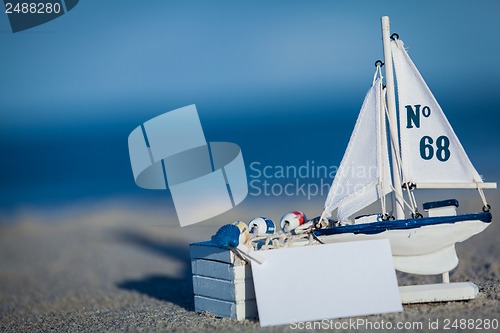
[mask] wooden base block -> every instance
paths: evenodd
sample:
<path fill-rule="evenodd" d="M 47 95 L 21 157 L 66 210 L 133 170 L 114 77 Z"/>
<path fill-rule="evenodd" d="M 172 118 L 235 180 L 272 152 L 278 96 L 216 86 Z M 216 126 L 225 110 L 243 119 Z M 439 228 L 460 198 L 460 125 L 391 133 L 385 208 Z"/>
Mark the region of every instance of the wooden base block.
<path fill-rule="evenodd" d="M 257 308 L 252 277 L 251 267 L 243 260 L 227 249 L 218 247 L 210 241 L 194 243 L 190 245 L 190 251 L 192 263 L 193 285 L 195 308 L 195 312 L 207 312 L 220 317 L 227 317 L 239 320 L 257 317 Z"/>
<path fill-rule="evenodd" d="M 243 320 L 247 318 L 257 318 L 257 309 L 256 300 L 254 299 L 244 301 L 234 302 L 227 301 L 201 296 L 195 295 L 194 299 L 195 307 L 195 311 L 200 313 L 203 312 L 208 312 L 220 317 L 227 317 L 239 320 Z"/>
<path fill-rule="evenodd" d="M 209 240 L 204 242 L 199 242 L 190 244 L 190 253 L 191 259 L 202 259 L 215 261 L 228 263 L 236 265 L 243 265 L 246 263 L 237 257 L 233 252 L 225 248 L 219 247 Z"/>
<path fill-rule="evenodd" d="M 456 283 L 443 283 L 435 284 L 417 285 L 403 286 L 399 287 L 401 299 L 403 304 L 434 302 L 451 301 L 475 299 L 479 292 L 478 288 L 473 282 L 460 282 Z"/>
<path fill-rule="evenodd" d="M 250 265 L 234 265 L 229 263 L 221 262 L 210 260 L 196 259 L 192 259 L 192 274 L 196 275 L 209 277 L 226 280 L 242 280 L 252 278 L 252 274 Z"/>
<path fill-rule="evenodd" d="M 195 275 L 193 277 L 193 286 L 194 294 L 233 302 L 236 301 L 243 301 L 249 299 L 255 299 L 255 293 L 252 279 L 242 280 L 224 280 Z"/>

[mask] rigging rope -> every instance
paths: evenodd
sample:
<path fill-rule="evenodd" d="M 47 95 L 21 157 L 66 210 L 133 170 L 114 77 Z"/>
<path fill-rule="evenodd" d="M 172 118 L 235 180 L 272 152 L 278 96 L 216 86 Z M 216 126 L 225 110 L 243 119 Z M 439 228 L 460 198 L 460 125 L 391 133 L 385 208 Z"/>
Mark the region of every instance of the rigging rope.
<path fill-rule="evenodd" d="M 392 147 L 392 151 L 396 153 L 392 154 L 393 157 L 393 163 L 395 163 L 402 182 L 404 185 L 406 182 L 405 177 L 402 168 L 402 162 L 398 152 L 399 152 L 397 143 L 395 142 L 395 138 L 389 133 L 390 142 Z M 416 212 L 415 208 L 417 204 L 413 194 L 410 194 L 410 191 L 408 191 L 409 195 L 410 204 L 405 200 L 404 196 L 400 195 L 395 191 L 394 187 L 392 187 L 394 192 L 395 196 L 399 198 L 403 204 L 407 206 L 412 212 Z M 383 99 L 383 105 L 387 120 L 390 128 L 394 128 L 390 118 L 388 109 L 387 104 L 385 99 Z M 394 209 L 394 202 L 393 204 L 393 211 Z"/>
<path fill-rule="evenodd" d="M 483 211 L 487 212 L 488 211 L 491 209 L 491 206 L 488 204 L 482 188 L 478 185 L 477 188 L 480 195 L 481 199 L 483 203 Z"/>

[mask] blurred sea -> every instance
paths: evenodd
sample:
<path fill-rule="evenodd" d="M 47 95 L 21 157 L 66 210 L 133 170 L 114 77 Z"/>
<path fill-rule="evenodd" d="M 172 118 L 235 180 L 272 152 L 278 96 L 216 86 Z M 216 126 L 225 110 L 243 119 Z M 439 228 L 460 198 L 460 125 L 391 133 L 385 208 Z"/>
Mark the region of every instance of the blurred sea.
<path fill-rule="evenodd" d="M 85 200 L 98 201 L 113 198 L 122 198 L 134 201 L 163 200 L 165 205 L 173 205 L 168 192 L 139 189 L 134 183 L 128 155 L 127 139 L 129 132 L 137 125 L 132 123 L 119 126 L 83 129 L 57 135 L 53 134 L 32 139 L 17 138 L 1 141 L 0 153 L 3 157 L 0 169 L 1 175 L 0 210 L 9 211 L 24 207 L 45 207 Z M 249 181 L 257 179 L 257 183 L 267 180 L 271 184 L 294 182 L 293 175 L 278 176 L 270 179 L 262 175 L 264 167 L 268 167 L 268 174 L 273 175 L 283 167 L 304 168 L 310 173 L 313 168 L 322 166 L 330 168 L 339 165 L 359 110 L 353 109 L 351 114 L 335 118 L 325 109 L 324 117 L 309 117 L 306 103 L 293 116 L 281 118 L 265 117 L 261 119 L 237 117 L 231 121 L 231 113 L 226 119 L 206 117 L 204 111 L 210 107 L 198 106 L 206 137 L 210 141 L 225 141 L 234 142 L 241 146 L 247 170 Z M 473 163 L 487 181 L 499 181 L 500 173 L 497 166 L 500 161 L 498 131 L 494 122 L 483 122 L 475 118 L 473 113 L 464 112 L 463 116 L 452 118 L 452 123 Z M 331 172 L 322 175 L 303 174 L 299 178 L 300 183 L 322 184 L 331 182 Z M 267 200 L 326 200 L 326 192 L 311 196 L 299 191 L 292 199 L 283 194 Z M 471 129 L 470 124 L 478 124 Z M 250 193 L 257 193 L 255 189 Z"/>

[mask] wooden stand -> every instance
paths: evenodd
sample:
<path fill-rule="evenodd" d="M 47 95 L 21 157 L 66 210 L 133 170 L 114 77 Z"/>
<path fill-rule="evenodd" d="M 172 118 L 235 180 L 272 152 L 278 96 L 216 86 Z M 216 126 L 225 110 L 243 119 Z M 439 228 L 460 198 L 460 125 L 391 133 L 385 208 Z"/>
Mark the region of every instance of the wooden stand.
<path fill-rule="evenodd" d="M 403 304 L 407 304 L 450 301 L 467 300 L 474 299 L 479 293 L 478 287 L 473 282 L 459 282 L 455 283 L 444 283 L 420 285 L 401 286 L 399 288 L 401 299 Z"/>
<path fill-rule="evenodd" d="M 474 299 L 479 293 L 478 287 L 473 282 L 460 282 L 450 283 L 449 272 L 446 272 L 442 274 L 443 283 L 434 284 L 401 286 L 399 288 L 401 299 L 403 304 L 425 303 L 430 302 L 436 302 L 453 301 Z"/>

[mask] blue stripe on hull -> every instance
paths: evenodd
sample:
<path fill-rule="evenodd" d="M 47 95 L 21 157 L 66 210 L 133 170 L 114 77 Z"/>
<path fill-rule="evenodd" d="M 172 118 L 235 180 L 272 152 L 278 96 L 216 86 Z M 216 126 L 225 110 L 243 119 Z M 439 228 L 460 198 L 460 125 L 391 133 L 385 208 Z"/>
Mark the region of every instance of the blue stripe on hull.
<path fill-rule="evenodd" d="M 428 217 L 415 219 L 415 218 L 403 220 L 384 221 L 354 225 L 348 225 L 323 229 L 319 229 L 314 231 L 315 236 L 323 236 L 346 233 L 363 234 L 375 234 L 390 230 L 400 230 L 418 228 L 424 226 L 443 224 L 448 224 L 474 220 L 478 220 L 486 223 L 490 223 L 492 219 L 492 216 L 490 212 L 481 212 L 479 213 L 474 213 L 455 216 Z"/>

